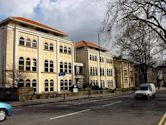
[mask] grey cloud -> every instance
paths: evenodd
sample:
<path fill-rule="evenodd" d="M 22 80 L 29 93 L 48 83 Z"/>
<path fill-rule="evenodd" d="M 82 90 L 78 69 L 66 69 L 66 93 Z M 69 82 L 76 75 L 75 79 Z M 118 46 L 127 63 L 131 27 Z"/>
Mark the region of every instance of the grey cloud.
<path fill-rule="evenodd" d="M 76 41 L 84 39 L 87 40 L 96 42 L 97 34 L 100 28 L 104 17 L 104 13 L 106 8 L 104 3 L 100 1 L 92 0 L 78 0 L 75 2 L 76 0 L 69 0 L 71 1 L 63 0 L 58 0 L 57 2 L 47 1 L 48 2 L 43 1 L 39 7 L 41 9 L 43 16 L 43 22 L 60 29 L 68 33 L 69 35 L 69 39 L 75 40 Z"/>

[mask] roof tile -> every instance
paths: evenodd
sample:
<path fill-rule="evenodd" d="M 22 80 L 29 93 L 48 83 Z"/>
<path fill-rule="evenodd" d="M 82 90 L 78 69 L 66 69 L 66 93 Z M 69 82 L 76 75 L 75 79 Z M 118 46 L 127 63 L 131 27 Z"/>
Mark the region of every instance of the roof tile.
<path fill-rule="evenodd" d="M 42 28 L 50 30 L 56 33 L 60 34 L 64 36 L 67 36 L 67 34 L 54 28 L 52 28 L 50 27 L 35 21 L 30 20 L 22 17 L 11 17 L 11 19 L 12 19 L 23 22 L 34 25 L 38 26 Z"/>

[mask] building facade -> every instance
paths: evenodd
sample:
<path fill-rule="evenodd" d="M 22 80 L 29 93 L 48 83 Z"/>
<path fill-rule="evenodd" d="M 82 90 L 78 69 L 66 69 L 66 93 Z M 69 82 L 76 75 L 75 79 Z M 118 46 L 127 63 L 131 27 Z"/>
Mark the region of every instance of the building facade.
<path fill-rule="evenodd" d="M 135 83 L 134 68 L 134 64 L 125 59 L 124 59 L 118 57 L 114 57 L 113 61 L 114 61 L 115 72 L 115 76 L 116 86 L 118 88 L 130 88 L 135 87 Z"/>
<path fill-rule="evenodd" d="M 166 63 L 162 65 L 157 67 L 158 74 L 158 78 L 157 81 L 160 86 L 161 88 L 161 86 L 166 87 Z"/>
<path fill-rule="evenodd" d="M 74 47 L 72 42 L 65 39 L 67 35 L 63 32 L 31 20 L 20 17 L 10 17 L 0 23 L 0 79 L 0 83 L 2 87 L 33 87 L 35 91 L 39 93 L 44 92 L 60 92 L 65 90 L 69 90 L 69 89 L 73 82 L 74 78 Z M 65 76 L 59 76 L 59 72 L 65 72 Z"/>
<path fill-rule="evenodd" d="M 85 41 L 75 42 L 76 52 L 75 50 L 76 58 L 76 62 L 83 63 L 84 65 L 84 70 L 85 74 L 84 75 L 85 77 L 84 82 L 85 84 L 95 86 L 95 85 L 100 87 L 102 88 L 115 89 L 114 73 L 113 60 L 113 59 L 111 54 L 107 52 L 107 50 L 93 43 Z"/>
<path fill-rule="evenodd" d="M 85 64 L 81 63 L 75 62 L 75 83 L 79 88 L 83 88 L 83 86 L 85 82 L 85 71 L 84 68 L 85 70 L 84 65 Z"/>

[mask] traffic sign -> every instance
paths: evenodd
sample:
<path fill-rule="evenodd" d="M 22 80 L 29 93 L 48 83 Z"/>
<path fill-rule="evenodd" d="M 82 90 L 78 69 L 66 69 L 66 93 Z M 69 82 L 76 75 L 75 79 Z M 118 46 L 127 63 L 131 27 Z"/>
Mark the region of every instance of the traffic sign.
<path fill-rule="evenodd" d="M 59 72 L 59 76 L 65 76 L 65 72 Z"/>

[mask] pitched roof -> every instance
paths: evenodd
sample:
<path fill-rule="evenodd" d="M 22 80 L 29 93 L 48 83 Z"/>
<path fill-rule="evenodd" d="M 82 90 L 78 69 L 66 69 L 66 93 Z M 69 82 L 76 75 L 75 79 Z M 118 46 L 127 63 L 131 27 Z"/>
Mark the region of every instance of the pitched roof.
<path fill-rule="evenodd" d="M 21 17 L 10 17 L 5 20 L 1 22 L 3 23 L 6 22 L 9 20 L 16 21 L 22 23 L 26 23 L 24 24 L 35 26 L 49 31 L 55 33 L 59 34 L 63 36 L 67 36 L 67 34 L 61 31 L 54 28 L 52 28 L 48 26 L 35 21 L 31 20 Z"/>
<path fill-rule="evenodd" d="M 100 50 L 104 51 L 108 51 L 106 49 L 94 43 L 82 40 L 82 41 L 77 42 L 76 41 L 75 46 L 77 49 L 80 48 L 85 47 L 89 47 Z"/>

